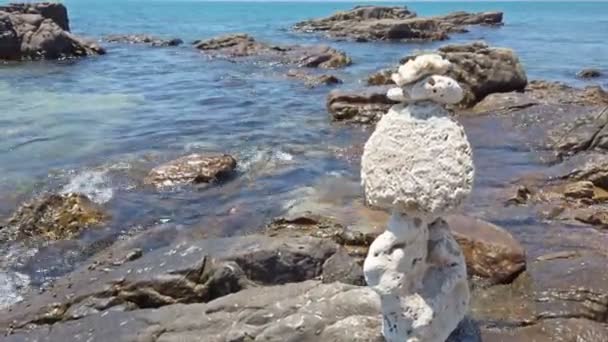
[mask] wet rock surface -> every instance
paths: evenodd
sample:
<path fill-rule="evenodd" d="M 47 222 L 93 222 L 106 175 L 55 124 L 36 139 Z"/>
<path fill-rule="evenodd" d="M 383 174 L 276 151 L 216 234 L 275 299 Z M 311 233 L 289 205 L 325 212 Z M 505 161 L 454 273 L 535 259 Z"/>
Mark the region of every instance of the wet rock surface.
<path fill-rule="evenodd" d="M 333 69 L 345 67 L 352 63 L 350 58 L 344 53 L 325 45 L 305 46 L 296 45 L 290 46 L 280 46 L 258 41 L 254 38 L 246 34 L 235 34 L 202 41 L 195 42 L 195 47 L 211 57 L 222 57 L 232 59 L 248 57 L 263 61 L 294 65 L 299 67 Z"/>
<path fill-rule="evenodd" d="M 597 78 L 602 76 L 602 72 L 598 69 L 592 68 L 587 68 L 582 70 L 577 73 L 577 77 L 585 79 L 593 78 Z"/>
<path fill-rule="evenodd" d="M 184 43 L 180 38 L 163 38 L 149 35 L 145 34 L 127 34 L 125 35 L 110 35 L 103 37 L 103 40 L 109 42 L 113 43 L 134 44 L 143 44 L 158 47 L 178 46 Z"/>
<path fill-rule="evenodd" d="M 0 320 L 1 329 L 25 327 L 29 324 L 50 324 L 61 321 L 75 320 L 101 312 L 126 311 L 160 307 L 180 303 L 190 303 L 207 302 L 219 297 L 247 288 L 324 278 L 326 267 L 335 280 L 340 280 L 340 274 L 336 274 L 332 259 L 341 258 L 343 263 L 351 265 L 355 262 L 346 255 L 338 255 L 343 248 L 329 240 L 309 237 L 289 238 L 273 238 L 257 235 L 243 237 L 225 238 L 176 243 L 150 252 L 118 249 L 105 251 L 91 263 L 80 268 L 60 279 L 42 294 L 32 294 L 24 301 L 12 307 Z"/>
<path fill-rule="evenodd" d="M 377 296 L 368 288 L 338 283 L 325 284 L 313 280 L 279 286 L 252 288 L 219 298 L 206 304 L 172 305 L 153 310 L 138 310 L 127 312 L 110 311 L 104 314 L 95 314 L 76 321 L 55 324 L 52 329 L 43 326 L 26 333 L 19 332 L 7 337 L 6 341 L 46 340 L 95 341 L 195 341 L 204 336 L 206 341 L 320 341 L 358 341 L 362 342 L 383 341 L 380 331 L 379 301 Z M 472 321 L 465 320 L 447 341 L 454 342 L 479 341 L 479 332 Z"/>
<path fill-rule="evenodd" d="M 359 90 L 335 90 L 329 93 L 327 100 L 327 108 L 333 120 L 362 124 L 371 124 L 377 122 L 396 102 L 389 99 L 386 95 L 388 87 L 369 87 Z"/>
<path fill-rule="evenodd" d="M 16 4 L 5 6 L 0 6 L 0 60 L 59 59 L 104 54 L 105 50 L 95 43 L 84 39 L 70 33 L 66 7 L 60 4 Z"/>
<path fill-rule="evenodd" d="M 466 27 L 470 25 L 502 25 L 502 12 L 469 13 L 465 12 L 455 12 L 443 16 L 427 17 L 419 17 L 413 12 L 404 7 L 362 6 L 357 6 L 351 10 L 338 12 L 330 17 L 309 20 L 294 24 L 294 30 L 304 32 L 322 32 L 332 38 L 356 40 L 361 42 L 381 40 L 390 41 L 428 41 L 448 39 L 449 34 L 456 32 L 466 32 Z"/>
<path fill-rule="evenodd" d="M 303 81 L 306 87 L 310 88 L 314 88 L 322 86 L 330 86 L 340 84 L 344 82 L 337 77 L 333 75 L 327 74 L 320 74 L 320 75 L 308 73 L 300 69 L 293 69 L 288 71 L 287 76 L 293 78 Z"/>
<path fill-rule="evenodd" d="M 104 210 L 82 194 L 69 193 L 67 194 L 55 194 L 45 195 L 24 204 L 10 217 L 4 226 L 0 226 L 0 241 L 37 239 L 35 240 L 61 240 L 73 238 L 83 230 L 103 223 L 108 217 Z"/>
<path fill-rule="evenodd" d="M 503 283 L 509 283 L 526 269 L 526 257 L 524 248 L 512 235 L 505 230 L 493 224 L 469 217 L 458 215 L 452 215 L 447 219 L 451 232 L 463 251 L 467 265 L 467 270 L 470 275 L 482 278 L 487 282 L 492 284 Z"/>
<path fill-rule="evenodd" d="M 465 107 L 469 107 L 480 101 L 489 94 L 516 91 L 523 91 L 527 84 L 527 77 L 518 57 L 513 50 L 504 48 L 490 47 L 484 42 L 476 42 L 468 44 L 461 44 L 447 45 L 440 48 L 435 52 L 452 63 L 452 68 L 446 75 L 458 81 L 465 92 L 465 97 L 460 104 Z M 394 84 L 390 77 L 396 69 L 385 69 L 369 76 L 366 83 L 373 85 Z M 403 58 L 400 62 L 402 64 L 415 57 L 415 55 Z"/>
<path fill-rule="evenodd" d="M 145 179 L 145 183 L 153 185 L 160 188 L 190 184 L 208 184 L 214 182 L 219 182 L 228 178 L 232 175 L 237 165 L 237 161 L 231 155 L 207 154 L 191 154 L 169 162 L 152 169 Z"/>

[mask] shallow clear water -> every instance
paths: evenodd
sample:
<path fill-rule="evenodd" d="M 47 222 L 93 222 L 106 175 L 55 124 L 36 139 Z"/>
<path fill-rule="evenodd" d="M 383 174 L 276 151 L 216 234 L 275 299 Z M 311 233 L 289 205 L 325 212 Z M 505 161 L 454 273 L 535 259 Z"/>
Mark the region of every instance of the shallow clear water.
<path fill-rule="evenodd" d="M 86 233 L 80 241 L 85 244 L 164 222 L 199 231 L 221 230 L 223 234 L 255 230 L 284 206 L 303 187 L 320 183 L 328 174 L 339 174 L 356 182 L 358 169 L 334 153 L 362 141 L 366 133 L 360 128 L 331 124 L 324 106 L 328 88 L 307 89 L 302 83 L 284 77 L 286 67 L 237 63 L 206 58 L 187 45 L 175 48 L 154 48 L 103 43 L 108 50 L 108 55 L 73 61 L 0 65 L 0 218 L 9 214 L 20 202 L 42 191 L 82 191 L 106 206 L 114 218 L 107 229 Z M 337 10 L 351 8 L 356 3 L 340 2 L 251 3 L 184 1 L 66 0 L 73 32 L 96 38 L 113 33 L 145 33 L 181 38 L 187 42 L 233 32 L 246 32 L 264 41 L 305 44 L 325 43 L 346 51 L 354 59 L 354 66 L 335 72 L 345 80 L 344 88 L 357 86 L 369 73 L 393 64 L 414 49 L 433 49 L 447 42 L 411 44 L 333 42 L 318 36 L 290 32 L 290 25 L 303 19 L 328 15 Z M 557 80 L 584 86 L 574 75 L 584 66 L 608 70 L 608 46 L 604 40 L 608 27 L 608 3 L 450 2 L 414 2 L 408 5 L 420 15 L 441 14 L 456 10 L 477 11 L 504 10 L 506 26 L 498 28 L 472 28 L 469 33 L 452 35 L 451 43 L 483 39 L 492 45 L 511 47 L 520 55 L 530 78 Z M 160 192 L 142 187 L 141 178 L 154 165 L 192 151 L 214 151 L 232 153 L 240 160 L 240 176 L 224 186 L 205 190 L 182 189 Z M 516 144 L 511 136 L 489 143 L 502 129 L 488 122 L 468 124 L 472 131 L 484 132 L 490 140 L 472 137 L 477 149 L 480 188 L 494 189 L 517 173 L 538 166 L 531 156 L 511 147 Z M 84 248 L 67 244 L 40 250 L 41 259 L 52 258 L 57 269 L 49 271 L 48 263 L 31 262 L 21 268 L 42 278 L 55 275 L 72 266 L 66 252 Z M 471 210 L 483 214 L 486 192 L 476 193 Z M 598 82 L 608 86 L 605 77 Z"/>

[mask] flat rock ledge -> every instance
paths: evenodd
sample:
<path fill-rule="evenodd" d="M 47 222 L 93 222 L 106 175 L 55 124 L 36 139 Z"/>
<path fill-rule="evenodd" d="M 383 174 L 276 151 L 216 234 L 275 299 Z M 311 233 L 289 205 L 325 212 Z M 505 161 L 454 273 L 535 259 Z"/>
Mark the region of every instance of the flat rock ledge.
<path fill-rule="evenodd" d="M 292 65 L 302 67 L 332 69 L 341 68 L 349 65 L 353 62 L 345 53 L 334 49 L 325 45 L 303 46 L 299 45 L 273 45 L 265 42 L 261 42 L 246 34 L 234 34 L 201 41 L 195 42 L 195 47 L 205 54 L 214 57 L 221 57 L 235 60 L 247 57 L 262 61 Z"/>
<path fill-rule="evenodd" d="M 32 4 L 13 4 L 6 6 L 0 6 L 0 60 L 16 61 L 21 60 L 54 59 L 60 59 L 104 54 L 105 50 L 94 42 L 86 40 L 69 32 L 69 22 L 66 8 L 61 4 L 39 3 Z"/>
<path fill-rule="evenodd" d="M 381 40 L 390 41 L 425 41 L 444 40 L 449 38 L 449 34 L 456 32 L 466 32 L 469 25 L 488 25 L 497 26 L 502 25 L 503 16 L 502 12 L 486 12 L 478 13 L 456 12 L 441 16 L 427 17 L 418 17 L 416 13 L 409 10 L 405 7 L 358 6 L 350 10 L 338 12 L 330 17 L 303 21 L 294 25 L 294 30 L 302 32 L 322 32 L 331 38 L 355 40 L 360 42 Z"/>
<path fill-rule="evenodd" d="M 112 43 L 133 44 L 141 44 L 148 45 L 156 47 L 161 47 L 178 46 L 184 43 L 180 38 L 163 38 L 145 34 L 115 34 L 113 35 L 108 35 L 103 37 L 104 41 Z"/>

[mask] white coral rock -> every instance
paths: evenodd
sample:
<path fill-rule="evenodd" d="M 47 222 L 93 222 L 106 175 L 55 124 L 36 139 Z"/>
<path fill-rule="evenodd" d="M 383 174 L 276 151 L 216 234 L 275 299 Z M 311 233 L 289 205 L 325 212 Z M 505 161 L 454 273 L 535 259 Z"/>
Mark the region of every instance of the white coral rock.
<path fill-rule="evenodd" d="M 397 85 L 402 86 L 415 82 L 423 78 L 423 77 L 435 74 L 442 75 L 448 71 L 450 66 L 450 62 L 446 60 L 441 56 L 436 54 L 425 54 L 427 55 L 422 55 L 410 60 L 398 68 L 398 72 L 391 76 L 392 79 Z"/>
<path fill-rule="evenodd" d="M 471 148 L 466 138 L 463 127 L 449 116 L 448 112 L 438 104 L 427 102 L 420 102 L 408 106 L 396 105 L 379 121 L 374 132 L 366 143 L 362 158 L 361 176 L 367 200 L 372 205 L 397 211 L 415 217 L 424 217 L 430 222 L 437 218 L 458 208 L 472 190 L 474 172 Z"/>
<path fill-rule="evenodd" d="M 408 98 L 414 101 L 421 100 L 428 100 L 443 104 L 455 104 L 460 102 L 464 98 L 464 93 L 458 82 L 451 78 L 446 76 L 432 75 L 434 76 L 429 76 L 414 84 L 409 90 L 409 94 Z"/>

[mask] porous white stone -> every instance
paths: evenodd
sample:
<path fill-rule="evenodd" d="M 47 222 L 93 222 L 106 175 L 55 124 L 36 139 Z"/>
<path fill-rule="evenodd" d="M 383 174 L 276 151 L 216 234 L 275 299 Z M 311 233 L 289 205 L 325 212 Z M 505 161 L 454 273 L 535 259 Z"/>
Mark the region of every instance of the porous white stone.
<path fill-rule="evenodd" d="M 375 240 L 370 247 L 369 253 L 364 263 L 364 272 L 368 286 L 380 295 L 383 315 L 383 334 L 388 342 L 407 341 L 444 342 L 466 314 L 470 298 L 466 275 L 466 264 L 460 249 L 443 220 L 439 220 L 428 226 L 425 221 L 393 212 L 386 231 Z"/>
<path fill-rule="evenodd" d="M 455 104 L 460 102 L 464 96 L 464 92 L 458 83 L 453 79 L 447 76 L 431 75 L 415 83 L 410 87 L 408 87 L 409 96 L 403 96 L 403 98 L 407 98 L 411 101 L 428 100 L 438 103 L 445 104 Z"/>
<path fill-rule="evenodd" d="M 425 217 L 429 222 L 458 208 L 472 189 L 474 172 L 471 148 L 466 138 L 463 127 L 449 116 L 448 112 L 439 105 L 431 102 L 422 102 L 408 105 L 394 105 L 378 123 L 375 130 L 365 145 L 362 159 L 361 176 L 366 198 L 369 204 L 407 214 L 413 217 Z"/>
<path fill-rule="evenodd" d="M 420 55 L 404 64 L 399 67 L 397 72 L 391 75 L 392 80 L 398 85 L 401 86 L 415 82 L 426 76 L 435 74 L 438 75 L 443 75 L 449 70 L 450 62 L 446 60 L 441 56 L 436 54 L 427 54 L 425 55 Z"/>
<path fill-rule="evenodd" d="M 390 100 L 398 102 L 404 102 L 408 100 L 408 98 L 405 94 L 403 89 L 398 87 L 394 87 L 396 88 L 392 88 L 387 91 L 387 96 Z"/>
<path fill-rule="evenodd" d="M 392 77 L 399 87 L 388 90 L 387 97 L 402 104 L 393 106 L 379 122 L 364 148 L 361 169 L 361 177 L 367 201 L 372 205 L 392 210 L 387 229 L 371 245 L 364 263 L 364 272 L 367 283 L 381 298 L 383 317 L 383 334 L 387 342 L 444 342 L 466 314 L 470 298 L 466 275 L 466 265 L 461 251 L 442 217 L 460 206 L 472 190 L 474 172 L 471 149 L 462 126 L 450 117 L 440 104 L 453 104 L 462 101 L 463 91 L 455 80 L 441 75 L 449 69 L 449 62 L 436 55 L 424 55 L 410 61 L 401 67 Z"/>

